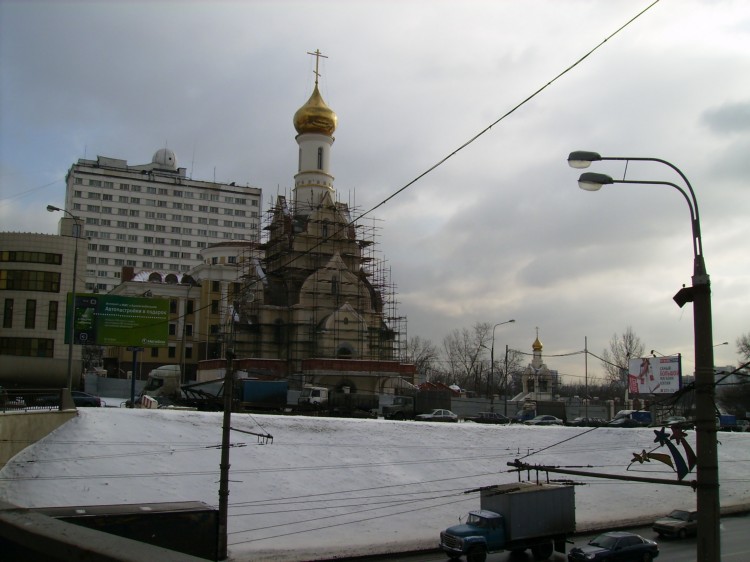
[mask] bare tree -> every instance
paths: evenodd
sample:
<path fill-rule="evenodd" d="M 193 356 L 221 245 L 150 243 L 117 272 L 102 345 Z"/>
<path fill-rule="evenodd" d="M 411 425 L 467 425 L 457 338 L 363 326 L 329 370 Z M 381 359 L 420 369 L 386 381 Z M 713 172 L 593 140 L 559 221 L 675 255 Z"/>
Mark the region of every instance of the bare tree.
<path fill-rule="evenodd" d="M 631 358 L 638 358 L 642 356 L 644 352 L 644 346 L 640 339 L 629 325 L 621 335 L 613 334 L 609 344 L 609 348 L 602 351 L 603 366 L 605 370 L 607 379 L 610 385 L 618 389 L 623 389 L 627 387 L 627 383 L 628 363 Z"/>
<path fill-rule="evenodd" d="M 490 349 L 487 344 L 490 343 L 492 326 L 488 323 L 477 323 L 470 329 L 455 329 L 446 336 L 443 341 L 443 351 L 446 362 L 446 375 L 452 378 L 453 382 L 464 388 L 469 388 L 478 392 L 485 388 L 485 380 L 489 371 L 489 363 L 485 358 Z"/>
<path fill-rule="evenodd" d="M 430 339 L 424 340 L 417 336 L 408 338 L 406 350 L 406 362 L 413 363 L 416 367 L 417 372 L 426 376 L 427 380 L 431 380 L 433 375 L 437 373 L 437 363 L 439 359 L 439 352 Z"/>
<path fill-rule="evenodd" d="M 750 361 L 750 333 L 746 333 L 748 334 L 744 334 L 737 339 L 737 352 L 744 358 L 743 361 Z"/>

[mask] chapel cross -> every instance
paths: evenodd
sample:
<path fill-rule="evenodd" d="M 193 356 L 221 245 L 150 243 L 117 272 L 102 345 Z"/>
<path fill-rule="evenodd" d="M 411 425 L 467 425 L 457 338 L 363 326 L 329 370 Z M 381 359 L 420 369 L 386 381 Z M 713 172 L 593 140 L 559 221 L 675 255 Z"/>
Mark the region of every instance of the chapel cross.
<path fill-rule="evenodd" d="M 316 77 L 315 80 L 315 84 L 317 87 L 319 76 L 320 76 L 319 71 L 319 66 L 320 58 L 329 58 L 322 54 L 318 48 L 315 52 L 307 52 L 307 54 L 312 55 L 316 57 L 316 67 L 314 73 Z"/>

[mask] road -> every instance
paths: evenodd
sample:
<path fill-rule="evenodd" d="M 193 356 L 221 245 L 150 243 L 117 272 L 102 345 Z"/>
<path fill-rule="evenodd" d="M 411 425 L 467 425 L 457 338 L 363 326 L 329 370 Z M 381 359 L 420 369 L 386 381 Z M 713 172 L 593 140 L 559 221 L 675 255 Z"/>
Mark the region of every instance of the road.
<path fill-rule="evenodd" d="M 750 560 L 750 543 L 747 539 L 750 528 L 750 514 L 727 517 L 721 519 L 722 562 L 742 562 Z M 696 539 L 672 540 L 666 538 L 658 540 L 660 552 L 658 562 L 696 562 Z M 391 555 L 383 557 L 366 557 L 367 562 L 445 562 L 449 559 L 438 551 L 411 555 Z M 487 556 L 487 562 L 534 562 L 529 552 L 519 555 L 504 552 Z M 638 527 L 630 529 L 624 529 L 651 539 L 656 539 L 655 533 L 648 527 Z M 598 533 L 574 536 L 574 545 L 569 545 L 569 549 L 586 543 Z M 556 562 L 564 562 L 567 558 L 558 552 L 548 560 Z M 365 559 L 359 558 L 350 561 Z"/>

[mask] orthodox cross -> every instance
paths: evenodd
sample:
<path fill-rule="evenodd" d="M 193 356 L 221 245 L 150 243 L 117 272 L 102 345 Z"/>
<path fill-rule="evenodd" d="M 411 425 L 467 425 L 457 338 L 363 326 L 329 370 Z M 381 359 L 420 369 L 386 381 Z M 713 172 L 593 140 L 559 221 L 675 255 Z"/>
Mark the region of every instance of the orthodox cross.
<path fill-rule="evenodd" d="M 319 76 L 320 76 L 319 71 L 319 66 L 320 58 L 329 58 L 322 54 L 318 48 L 315 52 L 307 52 L 307 54 L 312 55 L 316 57 L 316 67 L 314 73 L 316 77 L 315 80 L 315 84 L 317 87 Z"/>

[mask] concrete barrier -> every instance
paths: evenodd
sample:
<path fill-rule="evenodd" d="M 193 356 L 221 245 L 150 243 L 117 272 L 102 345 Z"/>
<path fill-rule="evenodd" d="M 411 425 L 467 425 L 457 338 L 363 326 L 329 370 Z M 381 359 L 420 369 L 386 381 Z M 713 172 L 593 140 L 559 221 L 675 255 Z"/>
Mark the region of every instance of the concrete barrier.
<path fill-rule="evenodd" d="M 20 411 L 8 412 L 0 414 L 1 421 L 0 426 L 0 470 L 15 455 L 59 427 L 63 424 L 77 415 L 77 411 L 74 406 L 73 409 L 46 411 Z"/>

